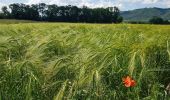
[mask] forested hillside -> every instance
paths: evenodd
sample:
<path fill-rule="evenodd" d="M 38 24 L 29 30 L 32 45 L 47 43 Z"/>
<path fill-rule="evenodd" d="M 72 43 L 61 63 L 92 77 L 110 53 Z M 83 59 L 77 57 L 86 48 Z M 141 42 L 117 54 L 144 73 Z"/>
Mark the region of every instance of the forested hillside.
<path fill-rule="evenodd" d="M 154 16 L 162 17 L 162 18 L 166 20 L 170 20 L 170 9 L 156 8 L 141 8 L 143 9 L 138 9 L 129 11 L 125 11 L 121 12 L 122 17 L 123 15 L 124 20 L 129 21 L 147 21 L 153 17 Z"/>

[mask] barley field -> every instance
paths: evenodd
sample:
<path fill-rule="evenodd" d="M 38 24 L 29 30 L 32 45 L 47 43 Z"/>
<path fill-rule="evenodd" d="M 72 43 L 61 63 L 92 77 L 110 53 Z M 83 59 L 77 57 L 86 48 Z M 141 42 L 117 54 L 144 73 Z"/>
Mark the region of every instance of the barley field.
<path fill-rule="evenodd" d="M 156 25 L 150 25 L 112 24 L 87 24 L 65 23 L 20 23 L 18 24 L 0 24 L 0 100 L 170 100 L 170 97 L 166 88 L 170 81 L 170 26 Z M 131 77 L 136 81 L 136 85 L 132 87 L 126 87 L 121 79 L 127 76 Z"/>

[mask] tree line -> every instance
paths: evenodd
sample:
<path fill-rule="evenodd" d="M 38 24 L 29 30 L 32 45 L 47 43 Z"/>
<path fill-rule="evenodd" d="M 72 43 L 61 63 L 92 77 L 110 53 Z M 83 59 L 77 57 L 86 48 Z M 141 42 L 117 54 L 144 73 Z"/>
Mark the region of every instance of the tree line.
<path fill-rule="evenodd" d="M 162 18 L 158 16 L 153 16 L 153 17 L 146 21 L 128 21 L 125 23 L 136 24 L 152 24 L 165 25 L 170 25 L 170 21 Z"/>
<path fill-rule="evenodd" d="M 153 16 L 149 21 L 150 24 L 170 24 L 170 22 L 169 21 L 157 16 Z"/>
<path fill-rule="evenodd" d="M 44 3 L 28 5 L 20 3 L 13 3 L 15 4 L 11 4 L 7 7 L 8 6 L 3 6 L 1 10 L 2 10 L 2 13 L 0 13 L 0 18 L 11 19 L 16 19 L 29 20 L 42 21 L 61 22 L 79 22 L 98 23 L 119 23 L 123 21 L 123 19 L 120 15 L 120 11 L 118 8 L 118 7 L 97 8 L 89 8 L 85 6 L 81 7 L 82 8 L 75 6 L 68 5 L 66 6 L 58 6 L 54 4 L 52 5 L 48 5 Z"/>

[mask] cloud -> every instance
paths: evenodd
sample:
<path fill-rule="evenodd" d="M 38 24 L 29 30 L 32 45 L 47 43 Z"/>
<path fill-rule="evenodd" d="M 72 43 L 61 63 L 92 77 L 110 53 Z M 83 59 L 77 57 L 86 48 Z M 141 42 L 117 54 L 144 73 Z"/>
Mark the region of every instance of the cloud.
<path fill-rule="evenodd" d="M 49 4 L 65 5 L 75 5 L 80 7 L 84 5 L 92 8 L 99 7 L 110 7 L 115 6 L 122 7 L 122 4 L 117 2 L 113 2 L 112 0 L 108 1 L 110 0 L 30 0 L 25 4 L 29 4 L 42 3 L 43 2 Z"/>
<path fill-rule="evenodd" d="M 138 3 L 141 4 L 139 3 L 146 4 L 151 4 L 159 2 L 161 0 L 117 0 L 121 2 L 132 3 Z"/>
<path fill-rule="evenodd" d="M 159 1 L 157 0 L 143 0 L 143 3 L 146 4 L 150 4 L 157 3 Z"/>
<path fill-rule="evenodd" d="M 31 4 L 44 3 L 49 4 L 66 5 L 75 5 L 80 7 L 84 5 L 92 8 L 99 7 L 111 7 L 116 6 L 120 8 L 122 10 L 129 10 L 138 8 L 149 7 L 170 7 L 170 0 L 8 0 L 10 1 L 4 0 L 0 0 L 0 8 L 3 5 L 13 3 L 20 3 Z"/>
<path fill-rule="evenodd" d="M 169 7 L 168 8 L 170 7 L 170 1 L 164 0 L 160 3 L 165 7 Z"/>
<path fill-rule="evenodd" d="M 26 3 L 29 4 L 36 4 L 42 2 L 41 0 L 30 0 Z"/>

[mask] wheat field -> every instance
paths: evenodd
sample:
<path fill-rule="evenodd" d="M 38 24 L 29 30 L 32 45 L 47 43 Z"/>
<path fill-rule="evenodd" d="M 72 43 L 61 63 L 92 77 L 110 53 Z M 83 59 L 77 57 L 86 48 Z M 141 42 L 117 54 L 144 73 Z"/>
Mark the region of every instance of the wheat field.
<path fill-rule="evenodd" d="M 170 83 L 170 26 L 156 25 L 150 25 L 112 24 L 89 24 L 67 23 L 22 23 L 18 24 L 0 24 L 0 100 L 169 100 L 170 98 L 166 90 L 166 86 Z M 126 76 L 131 76 L 136 82 L 136 86 L 128 88 L 123 85 L 122 78 Z"/>

